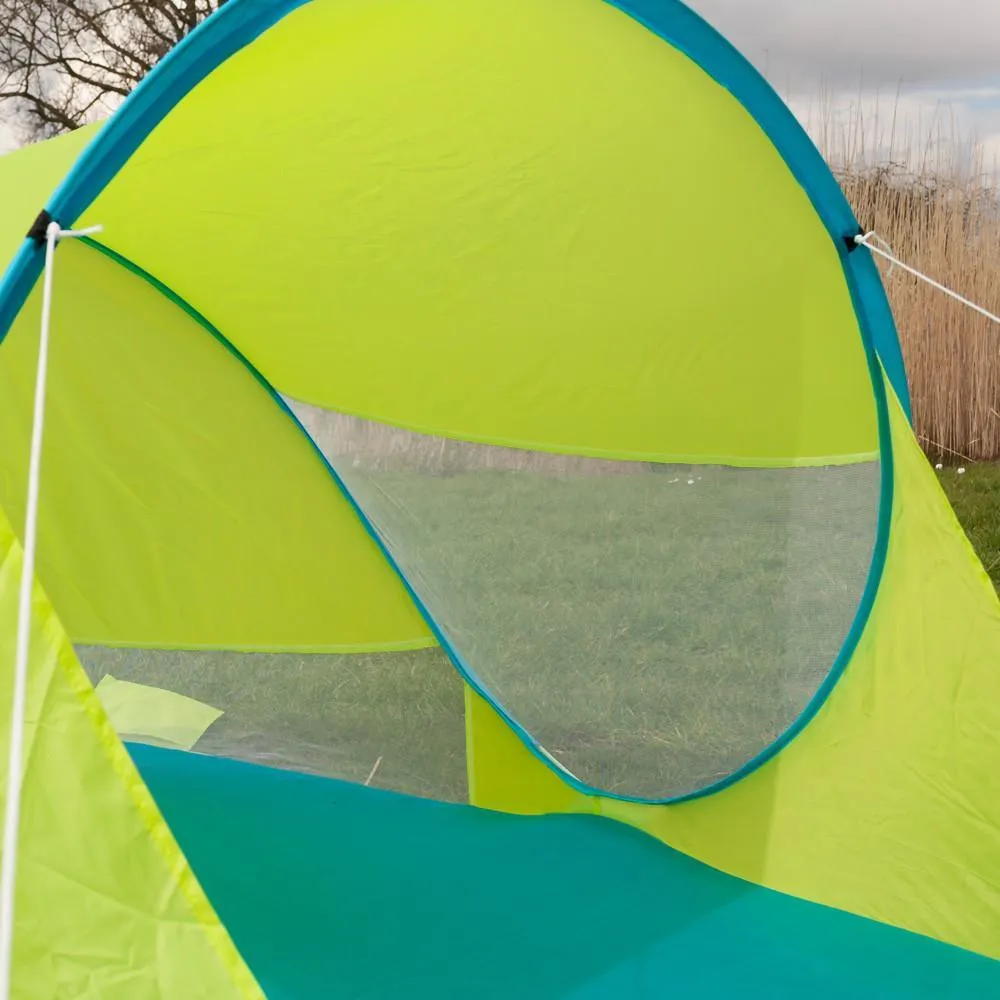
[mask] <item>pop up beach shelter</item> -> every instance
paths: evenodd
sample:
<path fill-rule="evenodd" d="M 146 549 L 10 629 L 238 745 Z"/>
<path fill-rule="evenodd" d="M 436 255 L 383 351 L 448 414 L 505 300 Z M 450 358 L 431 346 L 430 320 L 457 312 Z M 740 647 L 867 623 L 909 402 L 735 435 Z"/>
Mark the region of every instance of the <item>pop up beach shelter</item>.
<path fill-rule="evenodd" d="M 787 109 L 730 45 L 674 0 L 231 0 L 168 55 L 107 122 L 0 159 L 0 251 L 10 263 L 0 286 L 0 736 L 8 735 L 48 227 L 103 229 L 55 248 L 14 911 L 13 995 L 19 998 L 318 1000 L 328 998 L 992 997 L 1000 985 L 1000 605 L 915 441 L 897 336 L 875 264 L 839 187 Z"/>

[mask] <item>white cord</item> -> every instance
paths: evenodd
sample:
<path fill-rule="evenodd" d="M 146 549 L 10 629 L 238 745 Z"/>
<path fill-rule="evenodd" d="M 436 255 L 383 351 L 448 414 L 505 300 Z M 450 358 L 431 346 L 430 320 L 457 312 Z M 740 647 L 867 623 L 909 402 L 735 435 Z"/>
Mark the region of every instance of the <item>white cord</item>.
<path fill-rule="evenodd" d="M 39 497 L 39 490 L 50 333 L 54 252 L 59 239 L 86 236 L 100 231 L 100 227 L 79 231 L 64 231 L 54 220 L 47 227 L 40 333 L 29 466 L 27 500 L 19 599 L 16 652 L 4 824 L 2 864 L 0 868 L 0 1000 L 10 1000 L 11 993 L 15 887 L 24 760 L 24 739 L 26 700 Z"/>
<path fill-rule="evenodd" d="M 854 238 L 856 244 L 864 246 L 873 253 L 878 255 L 889 261 L 893 266 L 898 267 L 915 277 L 981 315 L 995 324 L 1000 325 L 1000 316 L 994 314 L 925 274 L 899 260 L 892 252 L 875 243 L 881 243 L 888 246 L 875 232 L 870 232 L 863 235 L 859 235 Z"/>
<path fill-rule="evenodd" d="M 10 1000 L 11 992 L 15 883 L 20 822 L 26 700 L 39 497 L 40 472 L 44 423 L 52 297 L 54 250 L 60 239 L 88 236 L 100 232 L 101 226 L 77 231 L 63 229 L 54 221 L 47 227 L 40 337 L 36 378 L 21 581 L 19 597 L 18 624 L 8 764 L 8 778 L 4 824 L 2 866 L 0 870 L 0 1000 Z M 874 231 L 856 236 L 854 241 L 1000 326 L 1000 317 L 994 314 L 898 259 Z"/>

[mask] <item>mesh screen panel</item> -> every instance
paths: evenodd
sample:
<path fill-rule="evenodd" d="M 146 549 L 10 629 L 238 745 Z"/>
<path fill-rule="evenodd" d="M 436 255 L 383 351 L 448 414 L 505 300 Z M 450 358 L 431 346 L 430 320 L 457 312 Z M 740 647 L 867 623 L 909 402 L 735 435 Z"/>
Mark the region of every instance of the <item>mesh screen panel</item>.
<path fill-rule="evenodd" d="M 621 463 L 543 454 L 433 438 L 293 403 L 293 408 L 337 470 L 460 656 L 518 722 L 573 774 L 596 789 L 654 800 L 700 789 L 730 774 L 772 743 L 798 716 L 831 669 L 855 617 L 872 559 L 880 492 L 879 463 L 817 468 L 762 470 Z"/>
<path fill-rule="evenodd" d="M 224 711 L 193 747 L 194 751 L 338 778 L 442 800 L 467 801 L 462 681 L 441 649 L 352 655 L 251 654 L 231 652 L 187 652 L 77 647 L 77 653 L 95 686 L 105 675 L 185 695 Z M 159 741 L 124 732 L 121 736 L 154 744 Z"/>

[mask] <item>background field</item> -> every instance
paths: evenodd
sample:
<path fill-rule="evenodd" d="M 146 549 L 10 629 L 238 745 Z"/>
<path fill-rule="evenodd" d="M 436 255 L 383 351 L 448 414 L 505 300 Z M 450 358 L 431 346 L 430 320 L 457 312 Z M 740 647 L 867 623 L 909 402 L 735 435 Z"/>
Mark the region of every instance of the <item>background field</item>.
<path fill-rule="evenodd" d="M 996 187 L 997 163 L 983 161 L 975 136 L 961 134 L 945 112 L 924 135 L 894 135 L 896 114 L 892 106 L 882 109 L 881 117 L 869 121 L 860 110 L 838 119 L 822 114 L 809 128 L 846 193 L 863 228 L 877 231 L 891 246 L 897 257 L 1000 316 L 1000 192 Z M 915 429 L 925 449 L 935 460 L 958 464 L 1000 458 L 1000 328 L 905 273 L 880 264 L 899 332 L 911 388 Z"/>
<path fill-rule="evenodd" d="M 398 559 L 462 652 L 522 723 L 577 775 L 607 790 L 656 798 L 692 790 L 725 776 L 772 742 L 801 712 L 831 666 L 852 624 L 871 562 L 879 492 L 879 467 L 875 463 L 834 469 L 744 470 L 678 468 L 607 475 L 480 470 L 433 477 L 395 469 L 349 485 L 395 546 Z M 262 655 L 82 649 L 80 655 L 95 682 L 107 674 L 184 693 L 226 711 L 197 749 L 364 781 L 378 762 L 372 784 L 461 799 L 465 782 L 462 684 L 440 650 L 344 656 Z"/>
<path fill-rule="evenodd" d="M 352 485 L 403 544 L 401 559 L 446 625 L 491 673 L 485 680 L 557 757 L 583 777 L 616 792 L 660 796 L 703 785 L 728 773 L 774 739 L 801 711 L 839 651 L 863 587 L 873 539 L 857 527 L 874 524 L 877 470 L 815 484 L 780 473 L 747 477 L 718 470 L 637 468 L 623 478 L 620 465 L 521 455 L 492 448 L 470 475 L 467 458 L 444 443 L 430 455 L 438 475 L 430 480 L 399 470 L 399 460 L 414 453 L 405 431 L 379 442 L 392 459 L 370 480 Z M 87 650 L 80 653 L 95 682 L 106 673 L 179 691 L 226 710 L 197 749 L 348 778 L 419 794 L 462 800 L 466 794 L 462 683 L 441 650 L 343 657 Z M 973 144 L 942 128 L 893 155 L 859 115 L 843 129 L 819 128 L 819 142 L 865 228 L 877 230 L 900 257 L 996 312 L 1000 310 L 1000 201 Z M 1000 584 L 1000 444 L 1000 329 L 901 272 L 882 267 L 906 358 L 918 437 L 939 470 L 942 483 L 994 582 Z M 439 558 L 438 572 L 419 577 L 431 554 Z"/>

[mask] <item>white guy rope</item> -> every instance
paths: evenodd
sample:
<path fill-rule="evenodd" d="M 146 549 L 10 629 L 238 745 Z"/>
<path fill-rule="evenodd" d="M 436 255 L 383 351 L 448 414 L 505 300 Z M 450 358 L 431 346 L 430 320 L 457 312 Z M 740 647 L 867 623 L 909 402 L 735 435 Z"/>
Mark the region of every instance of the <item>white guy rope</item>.
<path fill-rule="evenodd" d="M 16 651 L 4 823 L 2 865 L 0 869 L 0 1000 L 10 1000 L 11 991 L 15 887 L 22 792 L 26 699 L 39 496 L 39 490 L 50 332 L 54 252 L 59 239 L 87 236 L 100 231 L 100 226 L 80 231 L 62 230 L 56 221 L 47 227 L 40 333 L 30 454 L 22 571 L 20 583 Z"/>
<path fill-rule="evenodd" d="M 981 315 L 995 324 L 1000 325 L 1000 316 L 994 314 L 925 274 L 901 261 L 889 250 L 884 249 L 883 246 L 889 246 L 874 231 L 854 237 L 855 243 L 866 248 L 874 254 L 878 255 L 890 262 L 892 266 L 897 267 L 908 273 Z"/>

